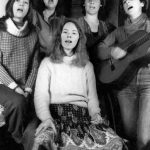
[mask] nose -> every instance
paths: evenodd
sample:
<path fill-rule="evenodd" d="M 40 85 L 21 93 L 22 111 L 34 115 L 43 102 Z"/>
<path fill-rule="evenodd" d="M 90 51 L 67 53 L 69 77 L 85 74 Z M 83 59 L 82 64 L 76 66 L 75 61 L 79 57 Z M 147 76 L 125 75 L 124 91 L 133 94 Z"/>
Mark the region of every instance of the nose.
<path fill-rule="evenodd" d="M 71 38 L 71 34 L 69 32 L 67 35 L 67 38 Z"/>
<path fill-rule="evenodd" d="M 23 6 L 23 2 L 20 1 L 19 5 L 22 6 Z"/>
<path fill-rule="evenodd" d="M 22 5 L 24 4 L 23 0 L 20 0 L 19 5 L 23 6 Z"/>

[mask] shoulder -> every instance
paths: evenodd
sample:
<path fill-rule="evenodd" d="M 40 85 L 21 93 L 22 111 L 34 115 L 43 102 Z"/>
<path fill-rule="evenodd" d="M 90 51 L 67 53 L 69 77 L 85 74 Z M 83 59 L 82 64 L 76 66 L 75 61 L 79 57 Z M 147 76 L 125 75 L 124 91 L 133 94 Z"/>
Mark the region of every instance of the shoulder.
<path fill-rule="evenodd" d="M 46 64 L 44 65 L 51 63 L 51 61 L 49 57 L 45 57 L 42 61 L 41 64 Z"/>
<path fill-rule="evenodd" d="M 6 22 L 5 24 L 6 19 L 7 18 L 4 17 L 0 18 L 0 31 L 6 31 Z"/>
<path fill-rule="evenodd" d="M 56 28 L 60 26 L 65 22 L 66 18 L 66 17 L 62 15 L 63 16 L 58 16 L 50 17 L 48 23 L 49 25 Z"/>
<path fill-rule="evenodd" d="M 83 15 L 82 17 L 80 17 L 77 19 L 76 20 L 77 22 L 84 31 L 86 27 L 87 28 L 89 26 L 87 22 L 85 20 Z"/>
<path fill-rule="evenodd" d="M 79 23 L 81 23 L 85 22 L 85 20 L 83 16 L 78 18 L 75 20 Z"/>
<path fill-rule="evenodd" d="M 55 64 L 50 57 L 45 57 L 42 61 L 40 66 L 44 66 L 51 67 L 55 65 Z"/>
<path fill-rule="evenodd" d="M 125 29 L 124 26 L 120 26 L 115 29 L 109 34 L 113 35 L 118 36 L 118 35 L 123 34 L 125 33 Z"/>
<path fill-rule="evenodd" d="M 33 25 L 37 25 L 39 21 L 39 18 L 42 18 L 40 14 L 34 9 L 32 9 L 33 19 L 33 23 L 32 21 Z"/>
<path fill-rule="evenodd" d="M 88 61 L 85 66 L 85 68 L 86 72 L 93 71 L 93 64 L 89 61 Z"/>

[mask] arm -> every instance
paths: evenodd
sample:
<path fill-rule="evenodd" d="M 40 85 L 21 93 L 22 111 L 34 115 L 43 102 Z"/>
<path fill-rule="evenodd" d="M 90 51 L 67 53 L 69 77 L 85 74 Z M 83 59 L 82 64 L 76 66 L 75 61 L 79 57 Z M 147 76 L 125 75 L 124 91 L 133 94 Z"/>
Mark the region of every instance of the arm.
<path fill-rule="evenodd" d="M 4 84 L 6 86 L 12 89 L 15 89 L 17 87 L 17 83 L 13 80 L 6 70 L 2 65 L 1 63 L 0 65 L 0 82 Z"/>
<path fill-rule="evenodd" d="M 51 75 L 50 66 L 49 66 L 50 64 L 48 59 L 44 59 L 41 63 L 40 67 L 39 68 L 36 81 L 34 97 L 34 103 L 37 116 L 42 122 L 52 117 L 51 116 L 49 109 L 50 101 L 50 85 Z"/>
<path fill-rule="evenodd" d="M 12 88 L 15 92 L 25 96 L 25 93 L 24 92 L 19 86 L 13 79 L 6 70 L 0 62 L 0 83 L 1 83 L 10 88 L 11 90 Z M 1 63 L 2 61 L 2 57 L 0 61 Z"/>
<path fill-rule="evenodd" d="M 112 57 L 115 59 L 119 59 L 124 57 L 126 55 L 126 51 L 117 46 L 114 46 L 114 45 L 122 42 L 127 39 L 126 38 L 127 35 L 123 27 L 119 27 L 121 28 L 118 28 L 109 34 L 104 40 L 104 41 L 99 44 L 97 50 L 97 55 L 99 59 L 103 60 L 108 59 Z"/>
<path fill-rule="evenodd" d="M 94 73 L 93 66 L 90 62 L 86 65 L 85 69 L 87 77 L 87 86 L 88 92 L 87 90 L 88 100 L 88 108 L 90 116 L 93 118 L 95 115 L 100 113 L 99 101 L 98 99 L 96 87 L 95 75 Z"/>
<path fill-rule="evenodd" d="M 32 60 L 29 65 L 31 65 L 29 68 L 30 72 L 25 85 L 25 91 L 31 93 L 32 91 L 33 85 L 34 85 L 37 74 L 39 63 L 39 58 L 38 60 L 39 54 L 39 45 L 38 42 L 35 46 L 35 48 L 31 57 Z"/>
<path fill-rule="evenodd" d="M 39 134 L 43 132 L 45 132 L 44 131 L 50 127 L 50 129 L 51 127 L 56 135 L 57 132 L 55 126 L 53 122 L 53 119 L 50 113 L 49 107 L 50 103 L 50 84 L 51 76 L 50 65 L 48 58 L 47 58 L 43 60 L 39 68 L 39 69 L 36 82 L 34 98 L 34 103 L 37 116 L 41 121 L 41 123 L 36 130 L 35 136 L 41 135 Z"/>
<path fill-rule="evenodd" d="M 97 48 L 97 54 L 98 58 L 102 60 L 109 59 L 111 55 L 110 56 L 111 52 L 111 45 L 115 44 L 116 39 L 115 36 L 115 31 L 114 31 L 108 35 L 104 40 L 103 42 L 99 43 L 98 47 Z"/>
<path fill-rule="evenodd" d="M 12 89 L 15 89 L 18 85 L 17 84 L 12 77 L 11 77 L 2 64 L 3 60 L 3 54 L 0 50 L 0 82 L 6 86 Z"/>

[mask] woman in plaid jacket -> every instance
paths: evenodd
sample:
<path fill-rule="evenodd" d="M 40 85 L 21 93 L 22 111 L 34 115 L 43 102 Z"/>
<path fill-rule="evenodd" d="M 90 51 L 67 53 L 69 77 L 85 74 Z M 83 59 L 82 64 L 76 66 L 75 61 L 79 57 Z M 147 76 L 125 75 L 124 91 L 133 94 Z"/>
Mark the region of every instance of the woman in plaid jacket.
<path fill-rule="evenodd" d="M 6 126 L 8 131 L 16 142 L 19 143 L 21 142 L 27 113 L 27 97 L 32 93 L 34 82 L 35 81 L 38 67 L 38 38 L 36 32 L 31 23 L 32 21 L 31 4 L 30 0 L 9 0 L 6 6 L 6 16 L 3 17 L 0 22 L 0 80 L 0 103 L 4 108 L 4 115 L 6 122 Z"/>

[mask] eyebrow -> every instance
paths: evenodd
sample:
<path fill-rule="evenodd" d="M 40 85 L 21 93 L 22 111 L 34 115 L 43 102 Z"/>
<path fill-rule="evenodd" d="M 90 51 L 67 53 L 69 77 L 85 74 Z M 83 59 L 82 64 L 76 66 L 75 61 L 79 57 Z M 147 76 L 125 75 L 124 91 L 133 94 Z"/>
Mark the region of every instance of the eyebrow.
<path fill-rule="evenodd" d="M 76 30 L 71 30 L 76 32 L 78 31 Z"/>
<path fill-rule="evenodd" d="M 76 30 L 71 30 L 77 32 L 79 31 Z M 64 29 L 62 30 L 67 30 L 68 32 L 68 29 Z"/>

